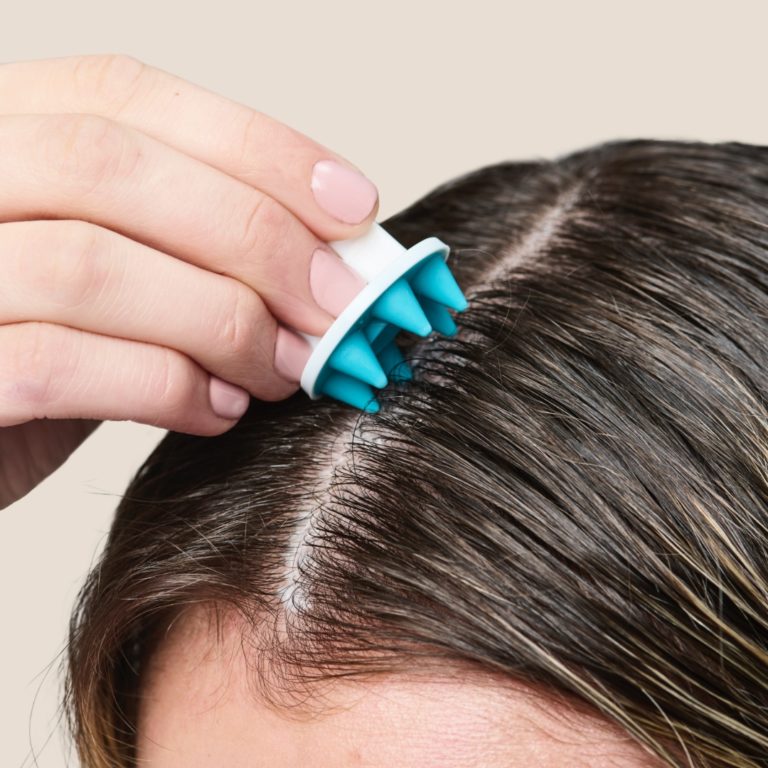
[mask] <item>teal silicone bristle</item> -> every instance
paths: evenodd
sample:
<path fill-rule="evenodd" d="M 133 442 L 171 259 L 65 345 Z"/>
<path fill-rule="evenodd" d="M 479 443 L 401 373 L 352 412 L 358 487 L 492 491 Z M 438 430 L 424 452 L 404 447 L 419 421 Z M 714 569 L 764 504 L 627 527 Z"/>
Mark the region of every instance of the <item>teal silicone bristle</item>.
<path fill-rule="evenodd" d="M 346 336 L 329 357 L 328 364 L 337 371 L 360 379 L 374 387 L 380 388 L 387 385 L 387 377 L 363 332 L 358 330 Z"/>
<path fill-rule="evenodd" d="M 332 373 L 325 379 L 322 389 L 323 393 L 362 410 L 374 413 L 379 411 L 379 403 L 374 398 L 373 389 L 366 383 L 356 378 L 340 373 Z"/>
<path fill-rule="evenodd" d="M 413 291 L 459 312 L 465 310 L 468 305 L 466 299 L 447 265 L 440 255 L 434 255 L 419 269 L 412 283 Z"/>
<path fill-rule="evenodd" d="M 380 406 L 375 397 L 375 390 L 385 387 L 389 381 L 406 382 L 413 379 L 413 373 L 396 342 L 397 335 L 403 330 L 425 337 L 434 331 L 444 335 L 454 335 L 458 330 L 450 311 L 462 312 L 469 305 L 445 261 L 449 248 L 437 238 L 428 238 L 407 250 L 375 223 L 369 233 L 353 241 L 341 241 L 331 244 L 344 261 L 366 280 L 366 286 L 339 316 L 323 337 L 304 337 L 313 344 L 313 350 L 302 374 L 301 387 L 313 398 L 325 395 L 371 413 L 376 413 Z"/>
<path fill-rule="evenodd" d="M 387 289 L 374 304 L 371 311 L 374 317 L 392 324 L 421 336 L 426 336 L 431 332 L 432 328 L 413 291 L 406 281 L 401 278 Z"/>
<path fill-rule="evenodd" d="M 413 379 L 413 374 L 401 351 L 394 341 L 384 347 L 379 353 L 379 357 L 382 367 L 390 378 L 405 381 Z"/>
<path fill-rule="evenodd" d="M 371 342 L 375 339 L 380 338 L 387 328 L 390 327 L 387 322 L 371 320 L 364 327 L 364 333 L 369 342 Z M 392 334 L 392 339 L 396 335 L 397 331 L 396 329 Z"/>
<path fill-rule="evenodd" d="M 429 321 L 435 330 L 441 334 L 451 336 L 456 333 L 457 327 L 449 311 L 444 305 L 422 296 L 422 307 Z"/>

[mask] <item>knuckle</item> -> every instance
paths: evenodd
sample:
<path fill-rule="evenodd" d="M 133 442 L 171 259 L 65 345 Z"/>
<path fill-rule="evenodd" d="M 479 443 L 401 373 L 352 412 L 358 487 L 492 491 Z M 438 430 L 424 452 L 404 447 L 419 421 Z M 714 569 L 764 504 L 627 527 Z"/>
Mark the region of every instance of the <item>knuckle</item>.
<path fill-rule="evenodd" d="M 116 179 L 129 177 L 141 157 L 139 145 L 129 133 L 116 123 L 101 116 L 86 114 L 64 114 L 47 117 L 42 124 L 40 142 L 47 168 L 52 169 L 73 194 L 87 195 Z"/>
<path fill-rule="evenodd" d="M 260 317 L 263 313 L 263 304 L 255 292 L 243 286 L 236 285 L 232 290 L 232 294 L 226 302 L 218 333 L 218 343 L 227 355 L 235 359 L 251 359 L 257 346 L 259 335 Z"/>
<path fill-rule="evenodd" d="M 49 254 L 49 258 L 32 258 L 28 260 L 29 267 L 25 272 L 25 278 L 30 288 L 37 296 L 41 296 L 54 305 L 67 308 L 77 308 L 86 303 L 95 301 L 101 294 L 109 280 L 111 271 L 111 260 L 108 256 L 109 240 L 103 228 L 81 221 L 74 220 L 57 222 L 53 226 L 41 227 L 32 237 L 35 242 L 26 244 L 28 251 Z"/>
<path fill-rule="evenodd" d="M 156 405 L 157 413 L 179 414 L 189 410 L 194 400 L 197 378 L 190 371 L 191 362 L 182 354 L 173 350 L 162 350 L 151 376 L 148 395 Z"/>
<path fill-rule="evenodd" d="M 39 322 L 29 322 L 6 328 L 4 353 L 5 373 L 3 377 L 3 402 L 14 410 L 23 411 L 28 418 L 44 418 L 47 414 L 46 408 L 57 396 L 71 371 L 69 362 L 72 356 L 67 341 L 55 326 Z"/>
<path fill-rule="evenodd" d="M 280 240 L 282 234 L 286 228 L 286 213 L 280 204 L 268 196 L 261 194 L 254 194 L 244 211 L 241 233 L 238 240 L 238 251 L 245 256 L 258 251 L 260 255 L 267 258 L 271 250 L 270 244 Z"/>
<path fill-rule="evenodd" d="M 73 78 L 76 91 L 81 103 L 94 103 L 97 110 L 106 114 L 116 115 L 124 109 L 142 87 L 147 77 L 149 67 L 134 57 L 124 54 L 102 54 L 89 56 L 76 57 L 74 61 Z"/>
<path fill-rule="evenodd" d="M 257 112 L 252 110 L 248 110 L 243 119 L 242 124 L 238 131 L 240 138 L 240 145 L 238 154 L 236 155 L 238 166 L 247 168 L 254 165 L 258 160 L 262 154 L 261 148 L 263 144 L 263 116 Z"/>

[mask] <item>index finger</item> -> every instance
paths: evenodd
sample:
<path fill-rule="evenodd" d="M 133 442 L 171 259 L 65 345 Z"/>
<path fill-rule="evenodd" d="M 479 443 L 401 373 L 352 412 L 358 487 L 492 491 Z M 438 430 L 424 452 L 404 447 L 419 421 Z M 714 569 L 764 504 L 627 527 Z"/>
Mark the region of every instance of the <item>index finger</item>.
<path fill-rule="evenodd" d="M 0 114 L 93 113 L 124 123 L 261 190 L 293 212 L 323 241 L 347 239 L 363 233 L 370 225 L 379 207 L 376 187 L 350 163 L 315 141 L 262 113 L 125 55 L 94 55 L 5 64 L 0 67 Z"/>

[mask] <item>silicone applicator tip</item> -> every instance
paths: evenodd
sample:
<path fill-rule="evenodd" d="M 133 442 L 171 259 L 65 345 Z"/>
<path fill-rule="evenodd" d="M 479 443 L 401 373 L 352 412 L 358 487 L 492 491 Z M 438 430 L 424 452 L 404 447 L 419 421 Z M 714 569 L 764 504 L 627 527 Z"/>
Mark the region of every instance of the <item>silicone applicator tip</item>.
<path fill-rule="evenodd" d="M 331 373 L 323 383 L 321 391 L 325 394 L 360 409 L 376 413 L 379 408 L 379 404 L 374 398 L 373 390 L 369 385 L 356 378 L 340 373 Z"/>
<path fill-rule="evenodd" d="M 425 337 L 431 332 L 432 328 L 413 291 L 404 279 L 399 279 L 388 288 L 379 298 L 373 306 L 372 313 L 376 318 L 389 322 L 403 329 Z"/>
<path fill-rule="evenodd" d="M 363 332 L 358 330 L 342 340 L 328 359 L 328 364 L 336 370 L 361 379 L 374 387 L 380 388 L 387 385 L 387 377 Z"/>
<path fill-rule="evenodd" d="M 464 311 L 468 305 L 467 301 L 447 265 L 439 255 L 429 259 L 419 271 L 412 283 L 413 288 L 416 292 L 450 308 L 456 311 Z"/>

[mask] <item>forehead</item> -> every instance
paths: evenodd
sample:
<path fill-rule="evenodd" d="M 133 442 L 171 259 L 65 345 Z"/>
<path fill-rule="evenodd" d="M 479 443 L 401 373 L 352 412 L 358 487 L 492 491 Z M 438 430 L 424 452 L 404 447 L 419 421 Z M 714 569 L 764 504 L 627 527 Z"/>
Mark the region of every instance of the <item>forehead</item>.
<path fill-rule="evenodd" d="M 139 764 L 153 768 L 210 768 L 215 765 L 230 768 L 345 768 L 352 765 L 361 768 L 451 768 L 535 766 L 542 768 L 594 766 L 641 768 L 658 766 L 620 730 L 600 718 L 571 710 L 559 697 L 499 678 L 451 674 L 424 676 L 389 675 L 366 680 L 336 682 L 324 689 L 322 710 L 303 716 L 273 708 L 259 697 L 251 683 L 253 672 L 243 651 L 240 631 L 232 625 L 214 634 L 207 623 L 188 616 L 176 623 L 151 660 L 143 689 L 139 721 Z"/>

